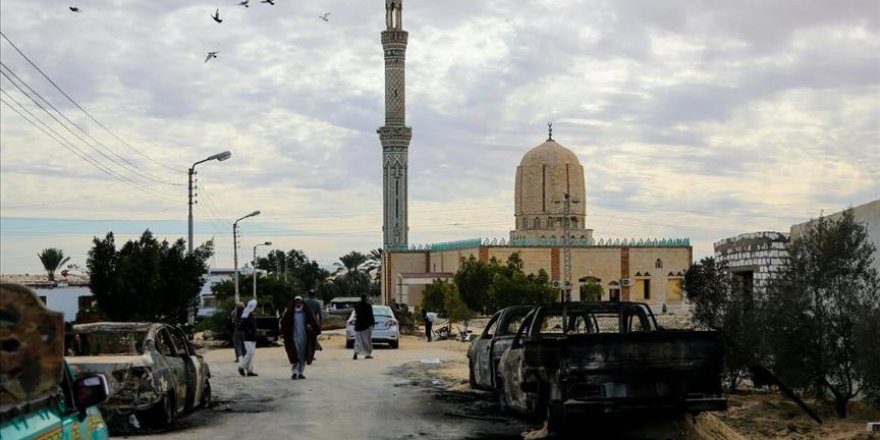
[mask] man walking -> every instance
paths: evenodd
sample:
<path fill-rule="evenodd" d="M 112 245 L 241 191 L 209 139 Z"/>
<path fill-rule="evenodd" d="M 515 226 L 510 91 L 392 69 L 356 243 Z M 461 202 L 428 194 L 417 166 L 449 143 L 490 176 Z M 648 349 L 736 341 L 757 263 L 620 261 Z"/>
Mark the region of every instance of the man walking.
<path fill-rule="evenodd" d="M 241 376 L 259 376 L 253 370 L 253 360 L 255 353 L 257 338 L 257 333 L 256 322 L 254 314 L 257 306 L 257 300 L 253 299 L 248 302 L 242 313 L 239 327 L 243 333 L 244 347 L 245 352 L 238 366 L 238 371 Z"/>
<path fill-rule="evenodd" d="M 432 321 L 430 317 L 426 307 L 422 307 L 422 314 L 425 330 L 426 337 L 428 342 L 432 342 Z"/>
<path fill-rule="evenodd" d="M 280 322 L 280 327 L 284 343 L 285 350 L 291 365 L 291 380 L 305 379 L 304 373 L 305 365 L 311 364 L 314 359 L 315 345 L 320 328 L 310 309 L 305 305 L 301 296 L 296 296 L 284 313 Z"/>
<path fill-rule="evenodd" d="M 364 354 L 366 359 L 372 359 L 372 331 L 374 324 L 374 316 L 372 306 L 367 300 L 367 296 L 362 293 L 360 302 L 356 304 L 354 308 L 355 316 L 355 342 L 353 359 L 357 359 L 359 354 Z"/>
<path fill-rule="evenodd" d="M 321 329 L 321 324 L 323 316 L 322 313 L 322 306 L 320 301 L 316 299 L 314 289 L 311 289 L 308 293 L 308 295 L 304 302 L 306 306 L 311 312 L 317 324 L 317 332 L 310 335 L 315 338 L 312 344 L 315 349 L 322 352 L 323 348 L 317 338 L 317 334 L 319 334 Z"/>

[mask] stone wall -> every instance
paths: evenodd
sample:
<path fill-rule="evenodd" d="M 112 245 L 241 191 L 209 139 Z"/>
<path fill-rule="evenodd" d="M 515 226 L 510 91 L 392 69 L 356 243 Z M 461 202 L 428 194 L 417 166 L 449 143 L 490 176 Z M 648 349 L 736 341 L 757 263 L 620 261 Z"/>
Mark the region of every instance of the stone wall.
<path fill-rule="evenodd" d="M 788 253 L 786 248 L 789 238 L 787 234 L 769 231 L 748 233 L 721 240 L 714 244 L 714 255 L 717 262 L 725 262 L 732 273 L 740 275 L 748 285 L 749 274 L 751 274 L 751 284 L 756 293 L 765 293 L 769 282 L 774 279 L 787 263 Z"/>

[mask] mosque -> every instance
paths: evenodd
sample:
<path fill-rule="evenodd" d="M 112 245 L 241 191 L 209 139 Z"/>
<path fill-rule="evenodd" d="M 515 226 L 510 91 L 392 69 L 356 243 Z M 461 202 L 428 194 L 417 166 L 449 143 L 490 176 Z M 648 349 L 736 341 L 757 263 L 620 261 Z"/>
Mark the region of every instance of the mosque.
<path fill-rule="evenodd" d="M 385 126 L 377 129 L 383 149 L 383 238 L 382 303 L 421 304 L 423 288 L 436 280 L 451 280 L 463 261 L 473 256 L 485 263 L 494 258 L 503 263 L 514 253 L 518 253 L 525 273 L 536 273 L 543 268 L 560 290 L 560 297 L 566 296 L 573 301 L 581 300 L 579 286 L 587 282 L 600 284 L 603 290 L 602 301 L 630 300 L 648 303 L 657 312 L 685 312 L 688 307 L 682 295 L 681 281 L 692 260 L 692 249 L 688 239 L 595 240 L 588 224 L 584 169 L 576 154 L 553 139 L 551 126 L 547 140 L 526 152 L 516 170 L 514 194 L 514 227 L 508 239 L 494 240 L 475 239 L 415 246 L 408 244 L 407 203 L 407 158 L 412 132 L 405 124 L 404 64 L 408 33 L 402 29 L 402 0 L 386 0 L 386 27 L 381 39 L 385 56 Z"/>

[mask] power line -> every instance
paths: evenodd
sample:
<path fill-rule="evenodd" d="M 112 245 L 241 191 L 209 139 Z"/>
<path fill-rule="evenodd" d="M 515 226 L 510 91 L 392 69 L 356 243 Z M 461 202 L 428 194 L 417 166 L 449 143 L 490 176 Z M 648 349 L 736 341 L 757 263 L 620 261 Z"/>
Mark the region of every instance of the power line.
<path fill-rule="evenodd" d="M 146 187 L 115 173 L 110 169 L 94 159 L 74 145 L 69 141 L 41 120 L 28 109 L 16 100 L 4 90 L 0 89 L 0 92 L 14 102 L 31 116 L 35 120 L 46 126 L 46 129 L 40 126 L 30 119 L 4 99 L 1 101 L 18 114 L 26 121 L 60 144 L 63 147 L 78 157 L 97 168 L 101 171 L 137 190 L 145 192 L 149 194 L 171 199 L 166 195 L 162 193 L 147 189 Z M 50 135 L 49 131 L 53 132 Z"/>
<path fill-rule="evenodd" d="M 32 66 L 63 95 L 72 103 L 93 121 L 103 128 L 124 145 L 139 155 L 170 170 L 179 173 L 183 171 L 172 167 L 171 167 L 150 157 L 133 147 L 98 120 L 80 105 L 63 90 L 11 41 L 1 30 L 0 35 Z"/>
<path fill-rule="evenodd" d="M 109 156 L 88 142 L 55 117 L 26 92 L 11 78 L 4 72 L 0 69 L 0 74 L 7 78 L 15 87 L 54 119 L 67 130 L 97 153 L 119 166 L 143 178 L 159 183 L 165 183 L 173 185 L 181 185 L 172 182 L 166 179 L 157 178 L 150 173 L 140 168 L 123 157 L 120 156 L 104 145 L 89 134 L 79 125 L 72 121 L 25 81 L 4 63 L 0 62 L 0 67 L 4 68 L 19 82 L 45 103 L 69 123 L 75 127 L 97 144 L 101 146 L 111 154 L 119 158 L 122 162 Z M 129 164 L 128 168 L 125 164 Z"/>

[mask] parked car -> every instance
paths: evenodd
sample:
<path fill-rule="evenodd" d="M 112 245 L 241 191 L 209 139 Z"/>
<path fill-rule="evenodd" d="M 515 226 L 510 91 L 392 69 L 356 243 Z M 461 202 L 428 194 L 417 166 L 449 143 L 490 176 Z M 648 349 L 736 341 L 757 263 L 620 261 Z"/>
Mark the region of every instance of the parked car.
<path fill-rule="evenodd" d="M 721 395 L 722 342 L 717 331 L 666 330 L 659 327 L 649 307 L 643 303 L 620 302 L 595 302 L 544 305 L 536 307 L 527 315 L 508 348 L 502 355 L 499 366 L 499 406 L 527 414 L 545 418 L 550 431 L 565 431 L 587 416 L 605 417 L 609 414 L 659 410 L 695 414 L 704 411 L 725 410 L 727 402 Z"/>
<path fill-rule="evenodd" d="M 399 324 L 390 306 L 380 305 L 373 305 L 374 322 L 374 326 L 371 340 L 375 343 L 385 343 L 389 344 L 391 348 L 397 349 L 399 346 Z M 354 348 L 355 332 L 354 328 L 355 320 L 355 312 L 352 311 L 347 321 L 346 332 L 346 348 Z"/>
<path fill-rule="evenodd" d="M 2 283 L 0 287 L 0 305 L 3 323 L 0 327 L 0 338 L 3 342 L 3 353 L 0 367 L 0 439 L 54 439 L 63 440 L 82 439 L 103 440 L 109 438 L 108 428 L 97 406 L 107 398 L 108 390 L 106 378 L 101 374 L 77 376 L 64 359 L 64 325 L 62 313 L 48 310 L 33 291 L 21 285 Z"/>
<path fill-rule="evenodd" d="M 471 388 L 494 390 L 497 382 L 498 366 L 502 354 L 510 345 L 524 318 L 534 306 L 511 306 L 498 311 L 492 316 L 481 334 L 473 340 L 468 349 L 467 355 L 469 362 L 469 381 Z"/>
<path fill-rule="evenodd" d="M 77 373 L 102 373 L 107 376 L 110 386 L 110 397 L 101 407 L 107 419 L 116 415 L 128 415 L 134 412 L 138 418 L 158 427 L 168 425 L 177 417 L 197 407 L 207 407 L 211 400 L 210 369 L 202 356 L 197 354 L 179 327 L 161 323 L 132 323 L 101 322 L 74 326 L 74 355 L 67 358 Z"/>
<path fill-rule="evenodd" d="M 331 315 L 339 315 L 344 316 L 349 314 L 356 304 L 360 302 L 360 297 L 337 297 L 332 299 L 331 299 L 327 307 L 327 312 Z"/>

